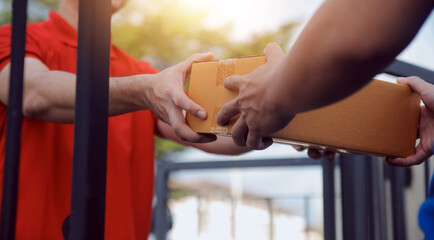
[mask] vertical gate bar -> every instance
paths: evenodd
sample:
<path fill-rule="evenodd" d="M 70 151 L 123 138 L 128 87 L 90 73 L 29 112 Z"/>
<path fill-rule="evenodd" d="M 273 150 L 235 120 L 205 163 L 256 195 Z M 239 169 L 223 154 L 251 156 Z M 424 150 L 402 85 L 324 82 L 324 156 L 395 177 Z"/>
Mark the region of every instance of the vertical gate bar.
<path fill-rule="evenodd" d="M 378 161 L 375 157 L 366 156 L 367 172 L 367 183 L 366 181 L 367 189 L 368 218 L 370 239 L 375 240 L 380 240 L 385 239 L 380 237 L 381 235 L 381 226 L 380 222 L 381 218 L 380 216 L 381 212 L 380 207 L 380 203 L 379 198 L 380 200 L 379 186 L 381 183 L 379 180 L 380 175 L 379 174 L 379 168 Z"/>
<path fill-rule="evenodd" d="M 156 188 L 157 202 L 154 217 L 155 215 L 155 234 L 157 240 L 165 240 L 167 231 L 169 228 L 167 218 L 167 201 L 168 187 L 167 183 L 168 177 L 168 173 L 167 169 L 163 165 L 163 163 L 158 164 L 156 180 Z"/>
<path fill-rule="evenodd" d="M 343 236 L 344 240 L 369 240 L 369 234 L 367 200 L 366 177 L 367 168 L 366 165 L 366 159 L 364 156 L 354 155 L 342 155 L 340 158 L 341 175 L 342 203 L 343 227 Z"/>
<path fill-rule="evenodd" d="M 399 167 L 391 167 L 390 177 L 391 185 L 392 204 L 393 228 L 393 240 L 407 240 L 406 235 L 405 212 L 404 189 L 405 188 L 404 183 L 405 168 Z"/>
<path fill-rule="evenodd" d="M 111 0 L 79 0 L 79 18 L 77 60 L 77 75 L 74 144 L 70 222 L 69 239 L 78 240 L 104 240 L 106 180 L 107 146 L 108 106 L 110 52 Z"/>
<path fill-rule="evenodd" d="M 368 178 L 369 185 L 368 186 L 368 192 L 370 189 L 371 195 L 369 201 L 370 224 L 370 228 L 371 238 L 374 240 L 380 240 L 387 239 L 387 230 L 386 209 L 384 180 L 383 169 L 383 162 L 377 158 L 373 157 L 369 157 L 368 165 L 372 174 L 370 178 Z"/>
<path fill-rule="evenodd" d="M 332 240 L 336 239 L 336 229 L 335 206 L 335 178 L 334 171 L 335 163 L 322 159 L 323 177 L 323 207 L 324 217 L 323 215 L 324 221 L 324 240 Z"/>
<path fill-rule="evenodd" d="M 21 135 L 22 111 L 23 79 L 25 48 L 27 14 L 27 0 L 14 0 L 12 4 L 12 27 L 11 50 L 11 61 L 10 80 L 8 102 L 5 151 L 4 175 L 3 186 L 1 220 L 1 232 L 0 239 L 5 240 L 10 240 L 15 239 L 16 213 L 17 209 L 18 178 L 19 170 Z"/>

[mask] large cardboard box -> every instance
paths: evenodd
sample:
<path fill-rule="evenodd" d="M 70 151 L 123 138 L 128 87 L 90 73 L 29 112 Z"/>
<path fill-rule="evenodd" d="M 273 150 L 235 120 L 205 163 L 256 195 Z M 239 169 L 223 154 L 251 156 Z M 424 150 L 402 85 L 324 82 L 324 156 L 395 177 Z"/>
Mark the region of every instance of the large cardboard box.
<path fill-rule="evenodd" d="M 315 110 L 299 114 L 290 122 L 288 126 L 272 135 L 275 142 L 294 144 L 346 153 L 358 153 L 379 156 L 394 156 L 405 157 L 413 154 L 416 140 L 420 105 L 420 97 L 407 86 L 376 80 L 374 80 L 361 90 L 340 102 Z M 193 130 L 197 132 L 229 135 L 233 122 L 226 127 L 219 126 L 216 122 L 216 115 L 224 104 L 237 96 L 237 92 L 226 89 L 222 84 L 226 76 L 247 74 L 267 61 L 264 55 L 227 60 L 200 62 L 193 64 L 190 81 L 189 97 L 207 110 L 208 118 L 204 121 L 187 114 L 186 121 Z"/>

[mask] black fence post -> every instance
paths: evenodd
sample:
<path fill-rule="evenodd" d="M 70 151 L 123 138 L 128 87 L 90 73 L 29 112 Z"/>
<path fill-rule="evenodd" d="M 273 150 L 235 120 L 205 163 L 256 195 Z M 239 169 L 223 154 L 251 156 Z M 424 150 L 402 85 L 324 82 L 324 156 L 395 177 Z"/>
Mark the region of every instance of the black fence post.
<path fill-rule="evenodd" d="M 367 157 L 367 165 L 369 170 L 367 182 L 368 186 L 367 189 L 369 197 L 368 201 L 369 211 L 369 222 L 370 236 L 372 240 L 380 240 L 387 239 L 387 223 L 386 202 L 386 198 L 384 182 L 383 165 L 383 160 L 376 157 Z"/>
<path fill-rule="evenodd" d="M 405 186 L 404 182 L 405 176 L 405 168 L 401 167 L 395 167 L 389 166 L 390 170 L 391 193 L 392 205 L 392 212 L 393 234 L 393 240 L 406 240 L 407 238 L 406 234 L 405 211 L 405 203 L 404 194 Z"/>
<path fill-rule="evenodd" d="M 68 239 L 75 240 L 104 240 L 105 209 L 106 181 L 107 147 L 108 109 L 109 77 L 110 51 L 111 0 L 80 0 L 79 7 L 78 45 L 77 56 L 77 76 L 75 122 L 72 185 L 70 225 Z"/>
<path fill-rule="evenodd" d="M 343 224 L 343 240 L 366 240 L 370 239 L 369 228 L 368 221 L 369 221 L 367 197 L 367 193 L 366 189 L 367 185 L 367 170 L 366 157 L 357 155 L 343 155 L 340 157 L 341 177 L 342 206 Z"/>
<path fill-rule="evenodd" d="M 20 154 L 22 113 L 23 80 L 26 30 L 27 12 L 27 0 L 14 0 L 12 7 L 12 27 L 11 50 L 11 60 L 10 81 L 8 101 L 6 137 L 5 150 L 6 148 L 4 169 L 1 220 L 1 234 L 0 236 L 2 240 L 10 240 L 15 239 L 15 234 L 17 203 L 18 181 Z"/>
<path fill-rule="evenodd" d="M 154 217 L 155 215 L 155 234 L 157 240 L 165 240 L 167 232 L 169 228 L 169 224 L 167 220 L 167 195 L 169 190 L 167 184 L 168 176 L 168 172 L 163 163 L 159 163 L 157 166 L 156 187 L 157 202 Z"/>
<path fill-rule="evenodd" d="M 336 240 L 336 228 L 335 205 L 335 176 L 334 171 L 335 163 L 322 159 L 323 177 L 323 197 L 324 227 L 324 240 Z"/>

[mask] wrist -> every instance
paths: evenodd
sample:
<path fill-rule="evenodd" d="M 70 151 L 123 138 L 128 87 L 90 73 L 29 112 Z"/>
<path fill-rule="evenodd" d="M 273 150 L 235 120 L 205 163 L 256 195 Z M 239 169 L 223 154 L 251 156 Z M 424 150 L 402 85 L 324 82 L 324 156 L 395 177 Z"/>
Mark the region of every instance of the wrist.
<path fill-rule="evenodd" d="M 135 78 L 135 88 L 136 94 L 134 95 L 135 103 L 140 109 L 141 110 L 151 110 L 153 99 L 150 98 L 155 95 L 154 92 L 154 84 L 155 80 L 154 78 L 154 74 L 148 74 L 146 75 L 138 75 L 134 76 Z"/>
<path fill-rule="evenodd" d="M 296 112 L 292 111 L 290 107 L 287 103 L 287 99 L 282 97 L 273 90 L 275 89 L 269 88 L 266 92 L 264 100 L 265 108 L 266 110 L 267 108 L 267 114 L 269 114 L 278 120 L 282 122 L 288 122 L 295 116 Z"/>
<path fill-rule="evenodd" d="M 280 66 L 275 68 L 275 70 L 271 73 L 269 79 L 271 80 L 269 83 L 267 88 L 265 92 L 265 98 L 264 104 L 265 102 L 267 108 L 270 109 L 270 113 L 274 115 L 283 121 L 289 121 L 298 113 L 293 106 L 295 101 L 291 97 L 292 94 L 287 90 L 286 85 L 287 85 L 286 80 L 283 75 L 281 71 L 278 70 L 282 68 Z"/>

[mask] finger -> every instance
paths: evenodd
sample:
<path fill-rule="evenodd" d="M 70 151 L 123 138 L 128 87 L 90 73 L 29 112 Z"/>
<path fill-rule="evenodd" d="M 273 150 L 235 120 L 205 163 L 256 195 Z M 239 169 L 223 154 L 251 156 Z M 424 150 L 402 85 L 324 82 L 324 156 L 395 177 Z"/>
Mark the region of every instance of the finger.
<path fill-rule="evenodd" d="M 264 50 L 264 53 L 267 59 L 267 62 L 272 63 L 274 63 L 280 61 L 284 56 L 284 54 L 281 48 L 278 43 L 272 42 L 268 44 L 267 45 Z"/>
<path fill-rule="evenodd" d="M 417 151 L 416 152 L 415 154 L 405 158 L 390 158 L 390 157 L 385 159 L 387 163 L 397 166 L 408 166 L 417 165 L 422 163 L 431 156 L 431 153 L 427 153 L 421 149 Z"/>
<path fill-rule="evenodd" d="M 183 92 L 178 94 L 174 97 L 173 101 L 176 106 L 186 111 L 194 116 L 204 120 L 207 118 L 207 114 L 206 110 L 192 100 Z"/>
<path fill-rule="evenodd" d="M 248 128 L 246 124 L 241 117 L 235 122 L 235 123 L 231 130 L 232 137 L 235 144 L 239 146 L 246 146 L 246 141 L 248 130 Z"/>
<path fill-rule="evenodd" d="M 195 62 L 204 61 L 208 61 L 213 59 L 214 58 L 214 54 L 210 52 L 206 53 L 196 53 L 192 55 L 183 62 L 182 63 L 183 67 L 188 68 Z"/>
<path fill-rule="evenodd" d="M 262 137 L 254 132 L 250 131 L 249 131 L 247 136 L 247 140 L 246 145 L 256 150 L 263 150 L 269 147 L 272 143 L 272 139 L 268 137 Z"/>
<path fill-rule="evenodd" d="M 257 133 L 250 130 L 249 130 L 247 135 L 246 144 L 247 146 L 252 148 L 256 150 L 262 150 L 258 148 L 261 142 L 261 138 Z"/>
<path fill-rule="evenodd" d="M 270 137 L 263 137 L 261 141 L 261 150 L 263 150 L 269 147 L 273 144 L 273 139 Z"/>
<path fill-rule="evenodd" d="M 306 149 L 304 147 L 296 145 L 292 145 L 294 149 L 300 152 L 300 151 L 304 151 Z"/>
<path fill-rule="evenodd" d="M 244 81 L 244 76 L 234 75 L 227 77 L 224 81 L 224 87 L 230 90 L 235 91 L 239 91 L 239 89 L 241 85 Z"/>
<path fill-rule="evenodd" d="M 192 55 L 179 65 L 184 69 L 187 69 L 186 74 L 187 78 L 190 75 L 191 65 L 196 62 L 200 62 L 212 60 L 214 57 L 214 53 L 209 52 L 207 53 L 196 53 Z"/>
<path fill-rule="evenodd" d="M 321 150 L 309 148 L 308 151 L 308 153 L 307 153 L 310 158 L 316 160 L 318 160 L 322 158 L 322 154 Z"/>
<path fill-rule="evenodd" d="M 390 157 L 385 157 L 384 162 L 389 165 L 394 166 L 399 166 L 397 165 L 396 165 L 390 160 L 394 158 Z"/>
<path fill-rule="evenodd" d="M 207 134 L 199 134 L 193 131 L 185 122 L 185 120 L 181 110 L 179 109 L 173 109 L 173 110 L 169 112 L 169 123 L 172 127 L 174 130 L 176 134 L 181 140 L 186 141 L 198 143 L 202 143 L 211 142 L 216 140 L 216 136 L 211 135 Z"/>
<path fill-rule="evenodd" d="M 397 83 L 410 86 L 412 89 L 420 95 L 427 91 L 431 91 L 434 87 L 430 84 L 418 77 L 416 77 L 412 76 L 414 77 L 401 78 L 397 78 Z"/>
<path fill-rule="evenodd" d="M 237 104 L 237 100 L 235 98 L 224 105 L 217 115 L 217 120 L 216 118 L 217 124 L 221 125 L 219 126 L 224 126 L 228 124 L 231 118 L 235 116 L 240 113 L 240 111 Z"/>
<path fill-rule="evenodd" d="M 190 142 L 199 143 L 207 143 L 215 141 L 218 138 L 214 135 L 210 134 L 200 134 L 193 131 L 188 125 L 184 124 L 179 124 L 174 126 L 174 129 L 176 134 L 181 140 Z"/>
<path fill-rule="evenodd" d="M 263 147 L 261 143 L 262 143 L 262 139 L 260 135 L 257 134 L 257 132 L 251 131 L 249 131 L 247 136 L 246 145 L 249 147 L 251 147 L 256 150 L 260 150 L 264 149 L 261 147 Z"/>
<path fill-rule="evenodd" d="M 217 140 L 217 136 L 215 134 L 199 133 L 198 134 L 200 135 L 200 139 L 199 142 L 202 143 L 206 143 L 213 142 Z"/>
<path fill-rule="evenodd" d="M 328 161 L 334 161 L 336 159 L 337 155 L 337 153 L 335 152 L 326 150 L 324 153 L 324 158 Z"/>
<path fill-rule="evenodd" d="M 184 84 L 188 77 L 190 76 L 192 64 L 195 62 L 206 61 L 212 60 L 214 58 L 214 54 L 209 52 L 207 53 L 196 53 L 194 54 L 178 65 L 185 73 L 184 76 Z"/>

